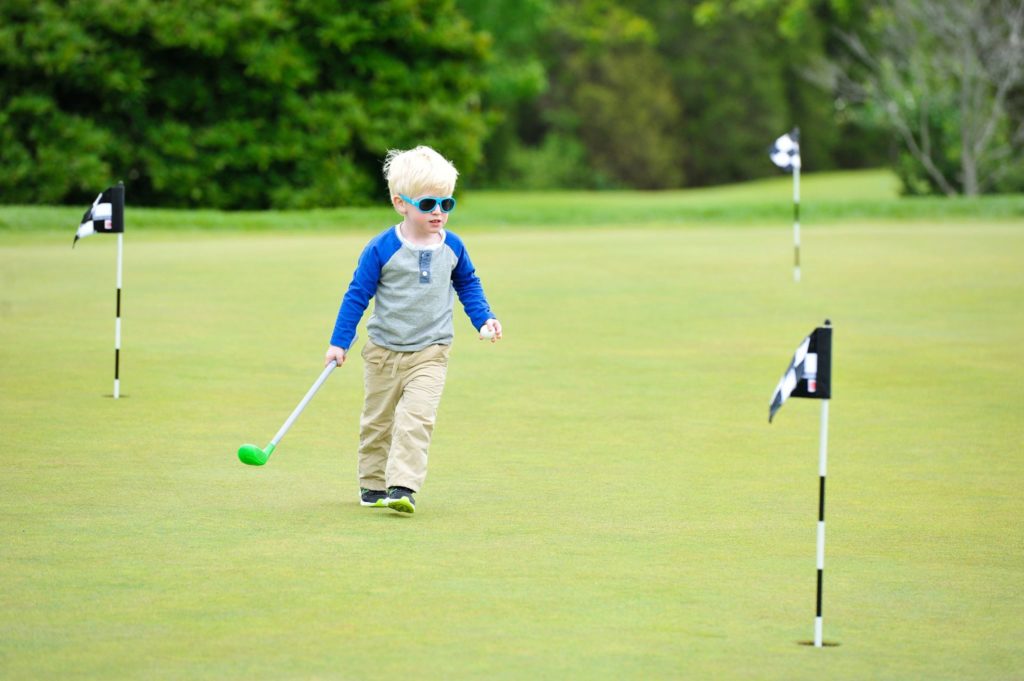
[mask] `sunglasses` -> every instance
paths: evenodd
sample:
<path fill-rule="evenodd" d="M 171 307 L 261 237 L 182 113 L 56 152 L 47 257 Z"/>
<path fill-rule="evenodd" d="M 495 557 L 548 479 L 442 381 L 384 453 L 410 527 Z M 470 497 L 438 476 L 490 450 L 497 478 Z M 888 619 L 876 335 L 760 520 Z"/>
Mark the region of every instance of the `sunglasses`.
<path fill-rule="evenodd" d="M 422 213 L 430 213 L 439 205 L 443 213 L 449 213 L 454 209 L 456 202 L 453 197 L 423 197 L 415 201 L 403 194 L 399 194 L 400 198 L 414 206 Z"/>

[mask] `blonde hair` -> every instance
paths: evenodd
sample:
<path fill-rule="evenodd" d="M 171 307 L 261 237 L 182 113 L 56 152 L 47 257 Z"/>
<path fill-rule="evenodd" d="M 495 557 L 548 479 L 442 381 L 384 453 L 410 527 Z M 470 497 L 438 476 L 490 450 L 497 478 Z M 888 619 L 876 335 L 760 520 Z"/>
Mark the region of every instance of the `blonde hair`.
<path fill-rule="evenodd" d="M 430 147 L 421 145 L 409 150 L 389 150 L 384 161 L 383 171 L 391 196 L 402 194 L 414 198 L 428 193 L 437 192 L 444 196 L 451 195 L 454 191 L 458 172 L 452 163 Z"/>

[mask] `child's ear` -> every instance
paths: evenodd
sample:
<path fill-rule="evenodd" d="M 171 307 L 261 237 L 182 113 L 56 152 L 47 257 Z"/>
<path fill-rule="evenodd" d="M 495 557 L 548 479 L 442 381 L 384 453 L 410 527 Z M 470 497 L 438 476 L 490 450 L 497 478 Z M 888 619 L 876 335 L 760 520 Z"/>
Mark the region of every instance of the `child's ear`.
<path fill-rule="evenodd" d="M 395 210 L 400 214 L 404 216 L 405 214 L 405 203 L 403 199 L 398 195 L 394 195 L 392 198 L 392 203 Z"/>

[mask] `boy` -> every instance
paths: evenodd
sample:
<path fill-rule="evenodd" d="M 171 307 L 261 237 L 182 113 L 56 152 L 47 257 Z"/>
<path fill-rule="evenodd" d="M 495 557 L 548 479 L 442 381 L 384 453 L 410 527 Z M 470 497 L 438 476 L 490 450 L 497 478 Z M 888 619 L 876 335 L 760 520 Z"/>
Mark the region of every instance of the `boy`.
<path fill-rule="evenodd" d="M 356 328 L 371 298 L 376 300 L 367 327 L 369 339 L 363 348 L 365 397 L 360 422 L 358 467 L 362 506 L 386 507 L 411 515 L 415 509 L 414 493 L 419 491 L 426 476 L 427 455 L 435 419 L 445 381 L 450 345 L 453 339 L 453 308 L 455 292 L 481 338 L 501 339 L 502 327 L 491 311 L 463 241 L 443 228 L 456 202 L 452 196 L 458 173 L 453 165 L 430 147 L 420 146 L 408 151 L 389 150 L 383 167 L 393 206 L 403 219 L 371 240 L 362 253 L 351 283 L 343 298 L 325 360 L 342 366 L 355 339 Z"/>

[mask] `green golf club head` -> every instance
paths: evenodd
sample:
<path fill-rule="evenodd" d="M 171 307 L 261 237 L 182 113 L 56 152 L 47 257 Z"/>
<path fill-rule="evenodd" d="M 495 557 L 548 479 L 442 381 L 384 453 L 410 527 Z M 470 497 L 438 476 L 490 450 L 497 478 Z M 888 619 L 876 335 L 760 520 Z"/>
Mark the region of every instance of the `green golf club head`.
<path fill-rule="evenodd" d="M 238 451 L 238 457 L 241 462 L 248 465 L 257 466 L 261 466 L 265 464 L 269 458 L 275 447 L 271 444 L 267 446 L 266 450 L 260 448 L 255 445 L 249 444 L 243 444 Z"/>

